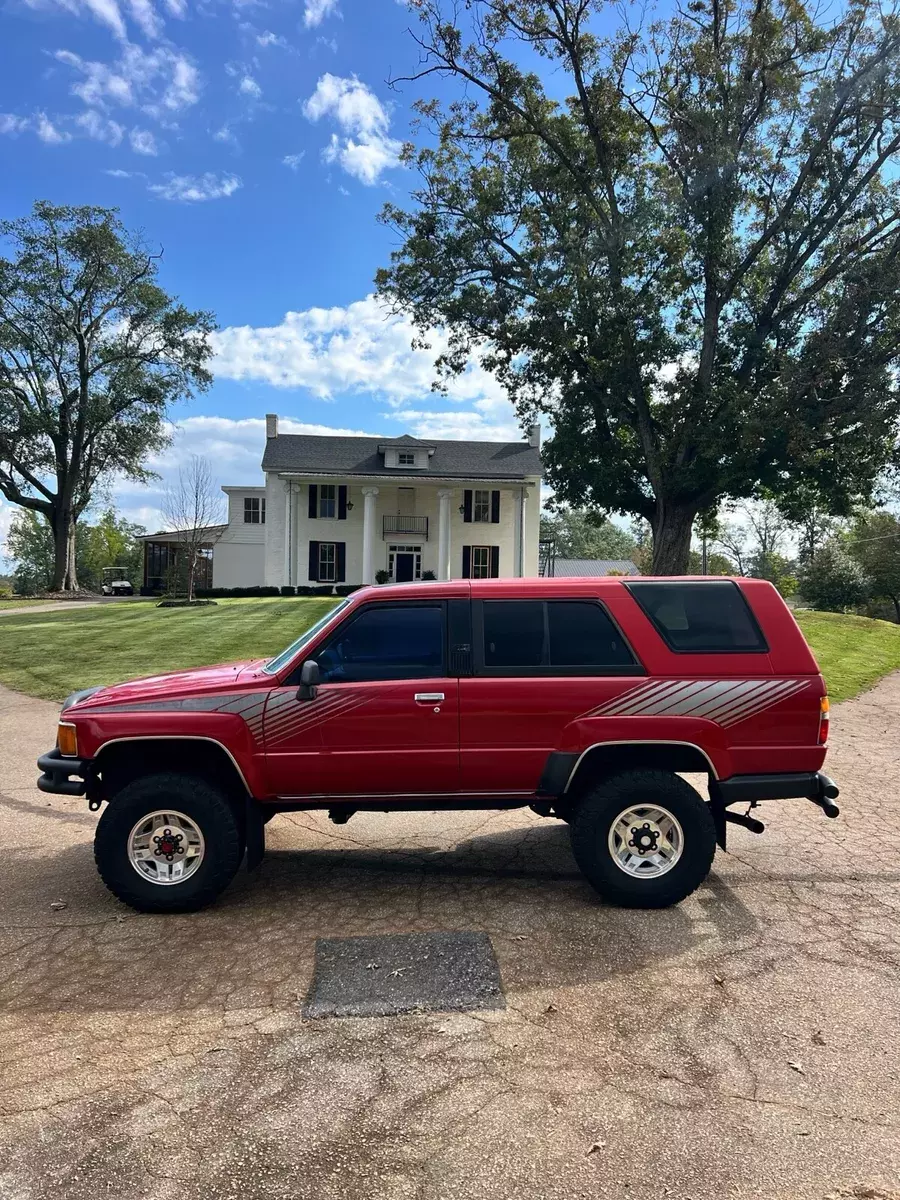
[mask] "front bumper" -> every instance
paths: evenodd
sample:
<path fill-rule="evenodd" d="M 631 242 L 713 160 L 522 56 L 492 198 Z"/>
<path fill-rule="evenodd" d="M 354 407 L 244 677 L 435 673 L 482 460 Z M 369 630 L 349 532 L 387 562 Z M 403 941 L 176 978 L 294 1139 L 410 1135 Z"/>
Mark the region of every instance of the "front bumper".
<path fill-rule="evenodd" d="M 41 772 L 37 782 L 38 788 L 44 792 L 72 796 L 81 796 L 87 793 L 92 774 L 93 760 L 76 757 L 64 756 L 55 748 L 39 757 L 37 764 Z M 75 780 L 69 779 L 72 775 L 81 777 Z"/>

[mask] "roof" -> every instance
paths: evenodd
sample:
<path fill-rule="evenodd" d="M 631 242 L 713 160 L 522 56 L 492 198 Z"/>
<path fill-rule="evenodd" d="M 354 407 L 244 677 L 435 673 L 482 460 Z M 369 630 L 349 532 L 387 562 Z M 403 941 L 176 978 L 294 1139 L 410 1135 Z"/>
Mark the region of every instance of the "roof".
<path fill-rule="evenodd" d="M 298 435 L 288 434 L 267 439 L 262 465 L 264 471 L 282 471 L 307 475 L 374 476 L 402 476 L 402 470 L 385 467 L 378 447 L 386 444 L 435 446 L 427 470 L 416 471 L 417 476 L 443 478 L 509 480 L 542 475 L 540 451 L 526 442 L 436 441 L 430 444 L 395 439 L 388 443 L 383 438 Z"/>
<path fill-rule="evenodd" d="M 606 576 L 613 572 L 634 576 L 640 574 L 639 568 L 630 560 L 574 559 L 566 559 L 556 558 L 553 565 L 554 577 L 595 577 Z"/>
<path fill-rule="evenodd" d="M 139 535 L 137 540 L 151 541 L 156 540 L 163 541 L 176 539 L 186 533 L 193 533 L 193 530 L 183 529 L 185 530 L 161 530 L 154 533 Z M 216 537 L 222 534 L 228 527 L 227 523 L 221 524 L 211 525 L 205 528 L 203 532 L 211 537 Z"/>

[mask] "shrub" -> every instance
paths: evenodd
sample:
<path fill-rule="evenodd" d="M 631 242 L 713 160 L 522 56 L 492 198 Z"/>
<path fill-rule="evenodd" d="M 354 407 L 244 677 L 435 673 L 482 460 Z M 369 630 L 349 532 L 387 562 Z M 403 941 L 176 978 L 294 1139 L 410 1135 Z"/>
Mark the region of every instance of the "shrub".
<path fill-rule="evenodd" d="M 282 585 L 280 589 L 280 595 L 284 597 L 292 597 L 296 595 L 296 588 L 291 585 Z"/>
<path fill-rule="evenodd" d="M 335 587 L 335 594 L 339 596 L 347 596 L 364 585 L 358 584 L 340 584 Z"/>
<path fill-rule="evenodd" d="M 375 573 L 375 582 L 381 585 L 387 583 L 390 578 L 389 571 L 382 569 Z"/>
<path fill-rule="evenodd" d="M 334 584 L 322 584 L 324 585 L 314 586 L 310 589 L 310 594 L 314 596 L 332 596 L 334 593 Z"/>
<path fill-rule="evenodd" d="M 434 571 L 430 570 L 425 570 L 427 571 L 422 572 L 421 579 L 424 581 L 432 581 L 436 580 L 436 575 Z"/>
<path fill-rule="evenodd" d="M 837 541 L 825 545 L 803 569 L 799 579 L 800 591 L 804 599 L 817 609 L 836 612 L 844 612 L 863 603 L 867 597 L 870 589 L 869 579 L 860 566 Z"/>

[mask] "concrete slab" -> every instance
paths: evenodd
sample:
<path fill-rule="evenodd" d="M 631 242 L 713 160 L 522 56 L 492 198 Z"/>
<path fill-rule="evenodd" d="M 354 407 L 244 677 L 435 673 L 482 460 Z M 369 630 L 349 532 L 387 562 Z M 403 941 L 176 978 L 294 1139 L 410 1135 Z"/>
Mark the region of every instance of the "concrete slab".
<path fill-rule="evenodd" d="M 487 934 L 477 932 L 446 932 L 316 940 L 312 987 L 303 1010 L 306 1017 L 363 1017 L 397 1015 L 407 1012 L 493 1010 L 505 1008 L 498 963 Z"/>

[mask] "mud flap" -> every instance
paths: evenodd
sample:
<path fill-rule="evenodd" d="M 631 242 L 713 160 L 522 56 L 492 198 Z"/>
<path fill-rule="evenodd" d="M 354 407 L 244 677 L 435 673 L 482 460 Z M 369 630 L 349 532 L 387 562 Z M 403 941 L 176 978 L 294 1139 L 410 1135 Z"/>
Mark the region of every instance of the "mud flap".
<path fill-rule="evenodd" d="M 256 870 L 261 864 L 265 851 L 265 824 L 260 806 L 253 797 L 248 797 L 246 807 L 246 868 L 249 873 Z"/>

